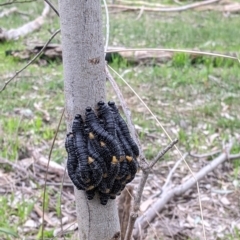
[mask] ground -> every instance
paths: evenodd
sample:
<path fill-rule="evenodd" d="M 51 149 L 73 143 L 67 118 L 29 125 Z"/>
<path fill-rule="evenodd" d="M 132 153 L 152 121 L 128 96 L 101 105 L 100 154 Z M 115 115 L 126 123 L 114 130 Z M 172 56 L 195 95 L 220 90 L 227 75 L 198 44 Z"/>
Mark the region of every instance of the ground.
<path fill-rule="evenodd" d="M 236 139 L 231 154 L 240 153 L 239 141 L 240 115 L 238 110 L 240 102 L 239 62 L 228 59 L 205 56 L 196 58 L 184 53 L 176 53 L 171 60 L 160 64 L 152 59 L 146 62 L 131 63 L 117 57 L 110 64 L 135 90 L 153 112 L 171 137 L 179 139 L 178 147 L 183 154 L 189 152 L 199 155 L 208 154 L 207 157 L 187 157 L 187 162 L 195 172 L 215 158 L 222 152 L 225 144 L 231 139 Z M 0 236 L 4 239 L 20 239 L 24 237 L 35 239 L 41 236 L 41 225 L 43 190 L 46 165 L 51 146 L 64 105 L 62 64 L 58 61 L 39 60 L 29 66 L 23 73 L 13 80 L 1 94 L 0 125 L 0 182 L 1 186 L 0 205 Z M 150 12 L 123 12 L 110 8 L 110 46 L 145 48 L 167 48 L 190 49 L 234 55 L 239 53 L 240 37 L 239 26 L 239 14 L 214 11 L 203 11 L 192 10 L 172 13 Z M 240 239 L 239 184 L 239 160 L 228 161 L 206 176 L 199 184 L 204 220 L 201 219 L 196 187 L 190 190 L 182 196 L 174 198 L 151 224 L 147 232 L 142 231 L 142 236 L 148 239 L 203 239 L 202 221 L 204 223 L 207 239 Z M 60 191 L 66 156 L 64 145 L 66 127 L 63 119 L 60 126 L 50 161 L 58 163 L 50 166 L 45 197 L 46 222 L 44 237 L 53 238 L 60 230 L 60 209 L 62 209 L 62 223 L 70 238 L 76 225 L 73 189 L 70 181 L 65 175 L 62 197 Z M 152 159 L 158 151 L 169 143 L 169 139 L 140 101 L 120 79 L 114 75 L 132 112 L 133 121 L 138 132 L 144 152 L 148 160 Z M 26 62 L 4 54 L 8 50 L 23 50 L 37 43 L 44 43 L 59 26 L 58 18 L 53 13 L 40 30 L 16 41 L 0 43 L 0 88 L 15 72 L 24 66 Z M 159 162 L 150 176 L 144 192 L 141 208 L 142 213 L 157 200 L 155 196 L 161 189 L 171 168 L 180 157 L 174 148 Z M 43 10 L 41 4 L 33 3 L 16 4 L 19 11 L 8 17 L 1 18 L 1 27 L 14 28 L 31 20 Z M 181 183 L 191 176 L 184 161 L 176 171 L 173 180 L 173 185 Z M 120 103 L 108 81 L 107 83 L 108 98 Z M 164 0 L 163 4 L 172 5 L 176 3 Z M 60 44 L 60 35 L 52 41 Z M 137 184 L 141 171 L 133 183 Z M 12 6 L 7 4 L 4 9 Z"/>

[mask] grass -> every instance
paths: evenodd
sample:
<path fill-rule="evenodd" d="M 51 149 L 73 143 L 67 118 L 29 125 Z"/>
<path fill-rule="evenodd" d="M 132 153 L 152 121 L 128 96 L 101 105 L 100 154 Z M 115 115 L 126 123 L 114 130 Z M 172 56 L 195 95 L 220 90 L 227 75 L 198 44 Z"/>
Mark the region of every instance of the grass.
<path fill-rule="evenodd" d="M 239 70 L 239 63 L 221 58 L 202 57 L 195 60 L 191 59 L 188 54 L 176 53 L 171 61 L 165 64 L 137 65 L 132 65 L 125 60 L 116 57 L 110 65 L 120 73 L 125 78 L 144 100 L 156 115 L 169 133 L 171 137 L 179 139 L 179 146 L 183 152 L 188 151 L 207 152 L 214 148 L 221 148 L 222 142 L 226 141 L 240 131 L 239 98 L 240 93 Z M 11 83 L 1 95 L 0 124 L 0 156 L 14 162 L 28 157 L 30 148 L 42 149 L 41 153 L 47 156 L 64 104 L 63 69 L 61 64 L 52 62 L 42 67 L 35 63 Z M 110 45 L 133 47 L 156 47 L 190 49 L 196 49 L 226 53 L 239 52 L 240 38 L 238 17 L 231 15 L 227 18 L 216 12 L 200 12 L 189 11 L 181 13 L 165 14 L 158 14 L 144 13 L 139 20 L 135 20 L 138 13 L 126 13 L 110 14 L 111 23 L 110 28 Z M 139 135 L 147 158 L 151 159 L 168 140 L 160 128 L 129 89 L 116 77 L 118 83 L 133 113 L 133 121 L 139 128 Z M 17 70 L 21 69 L 26 63 L 4 55 L 6 50 L 21 50 L 26 48 L 27 43 L 36 41 L 45 42 L 54 30 L 59 28 L 59 20 L 55 17 L 47 21 L 40 31 L 18 41 L 2 43 L 0 45 L 0 67 L 1 85 Z M 18 233 L 18 227 L 26 221 L 33 207 L 33 201 L 21 199 L 17 204 L 18 210 L 8 203 L 13 202 L 16 197 L 13 193 L 10 200 L 8 196 L 0 196 L 0 234 L 7 239 L 14 239 Z M 42 8 L 41 4 L 33 3 L 18 4 L 19 11 L 28 12 L 27 16 L 15 14 L 9 18 L 2 19 L 1 24 L 4 28 L 16 27 L 32 19 L 41 12 Z M 66 155 L 64 148 L 64 139 L 66 128 L 63 122 L 60 128 L 58 140 L 52 154 L 52 160 L 60 163 L 64 162 Z M 108 99 L 117 99 L 108 83 Z M 60 206 L 59 197 L 57 197 L 56 210 L 57 216 L 60 217 Z M 239 171 L 239 162 L 235 161 L 234 168 L 236 178 Z M 45 202 L 47 209 L 51 191 L 49 190 Z M 52 237 L 52 230 L 46 230 L 46 237 Z M 233 147 L 233 153 L 239 153 L 239 146 Z M 171 153 L 166 156 L 165 160 L 173 158 Z M 59 36 L 53 42 L 60 43 Z M 39 229 L 38 238 L 41 232 Z"/>

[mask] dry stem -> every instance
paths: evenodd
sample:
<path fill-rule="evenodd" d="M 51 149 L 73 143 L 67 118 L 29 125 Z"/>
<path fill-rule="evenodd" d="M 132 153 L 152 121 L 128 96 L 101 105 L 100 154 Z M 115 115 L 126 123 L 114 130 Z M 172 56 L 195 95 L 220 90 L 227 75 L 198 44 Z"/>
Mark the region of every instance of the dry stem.
<path fill-rule="evenodd" d="M 214 3 L 221 1 L 219 0 L 206 0 L 208 1 L 204 1 L 190 4 L 182 6 L 172 7 L 167 7 L 163 8 L 155 7 L 156 8 L 150 7 L 144 7 L 144 10 L 152 12 L 179 12 L 184 11 L 195 8 L 205 5 L 211 4 Z M 141 10 L 142 7 L 140 6 L 134 6 L 118 5 L 112 4 L 107 6 L 110 8 L 113 8 L 122 9 L 126 11 L 132 11 Z"/>

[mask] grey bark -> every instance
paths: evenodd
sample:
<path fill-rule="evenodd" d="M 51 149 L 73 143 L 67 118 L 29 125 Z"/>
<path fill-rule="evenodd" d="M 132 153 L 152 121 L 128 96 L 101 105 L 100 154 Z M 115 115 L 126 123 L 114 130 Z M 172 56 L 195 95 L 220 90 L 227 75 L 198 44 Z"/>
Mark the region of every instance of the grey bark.
<path fill-rule="evenodd" d="M 105 100 L 105 84 L 106 78 L 103 39 L 102 33 L 101 4 L 100 0 L 88 0 L 84 1 L 74 0 L 59 0 L 59 10 L 62 38 L 63 56 L 64 78 L 65 104 L 66 119 L 68 132 L 70 131 L 72 122 L 75 114 L 79 113 L 84 115 L 84 111 L 87 106 L 95 107 L 96 103 L 100 100 Z M 78 191 L 75 187 L 76 206 L 79 230 L 79 239 L 84 240 L 95 240 L 99 239 L 104 240 L 119 239 L 120 235 L 120 229 L 116 203 L 115 200 L 110 200 L 106 206 L 102 206 L 97 195 L 93 200 L 88 201 L 83 191 Z"/>

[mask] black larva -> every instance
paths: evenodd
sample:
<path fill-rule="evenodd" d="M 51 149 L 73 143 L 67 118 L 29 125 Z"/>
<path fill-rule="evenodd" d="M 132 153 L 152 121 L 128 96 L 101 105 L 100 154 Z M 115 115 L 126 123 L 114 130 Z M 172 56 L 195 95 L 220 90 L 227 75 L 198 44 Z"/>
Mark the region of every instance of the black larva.
<path fill-rule="evenodd" d="M 124 188 L 126 184 L 133 180 L 138 168 L 138 164 L 136 157 L 140 154 L 137 145 L 131 137 L 126 123 L 120 115 L 117 108 L 113 102 L 109 102 L 107 106 L 102 100 L 98 104 L 97 116 L 90 107 L 86 107 L 85 116 L 86 118 L 84 123 L 81 115 L 77 114 L 74 119 L 72 126 L 72 133 L 67 134 L 65 145 L 68 155 L 67 167 L 69 176 L 75 186 L 79 190 L 85 190 L 88 201 L 94 198 L 96 191 L 99 191 L 100 202 L 102 205 L 106 205 L 109 199 L 115 199 L 117 195 L 119 195 Z"/>
<path fill-rule="evenodd" d="M 122 133 L 126 138 L 128 142 L 132 149 L 132 150 L 136 157 L 140 156 L 139 155 L 139 150 L 137 145 L 132 138 L 130 134 L 126 123 L 119 113 L 119 112 L 114 102 L 109 101 L 108 104 L 111 108 L 113 113 L 114 113 L 115 120 L 117 123 L 117 124 L 121 130 Z"/>

